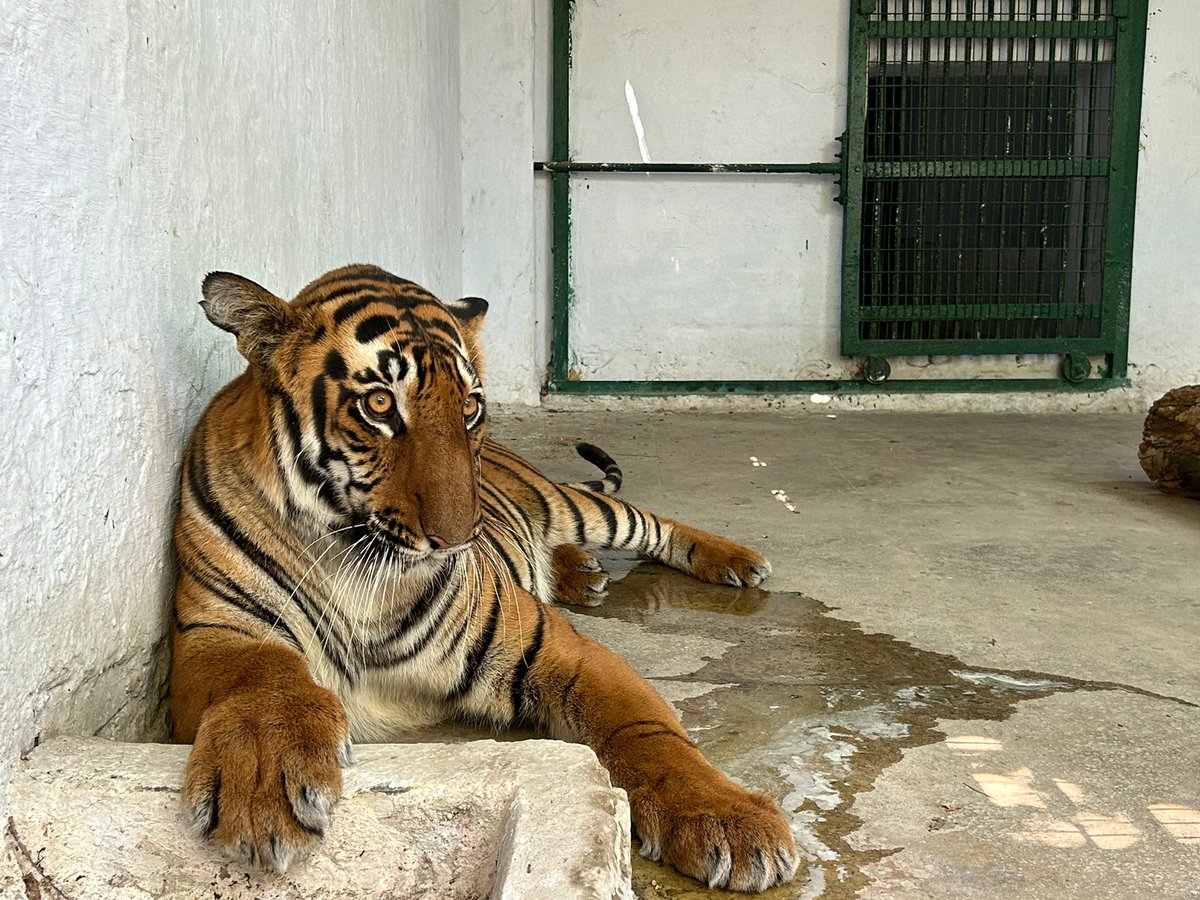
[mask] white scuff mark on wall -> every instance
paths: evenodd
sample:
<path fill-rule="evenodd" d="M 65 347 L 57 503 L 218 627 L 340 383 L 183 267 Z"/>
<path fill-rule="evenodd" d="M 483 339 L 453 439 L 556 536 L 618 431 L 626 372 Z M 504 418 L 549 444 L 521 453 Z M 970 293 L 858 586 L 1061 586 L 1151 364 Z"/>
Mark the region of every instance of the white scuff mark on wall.
<path fill-rule="evenodd" d="M 651 159 L 645 139 L 644 129 L 640 118 L 636 96 L 631 83 L 627 80 L 625 84 L 625 95 L 638 144 L 639 153 L 643 163 L 650 163 Z"/>
<path fill-rule="evenodd" d="M 815 393 L 810 396 L 810 402 L 817 404 L 825 404 L 831 402 L 832 396 L 819 393 Z"/>

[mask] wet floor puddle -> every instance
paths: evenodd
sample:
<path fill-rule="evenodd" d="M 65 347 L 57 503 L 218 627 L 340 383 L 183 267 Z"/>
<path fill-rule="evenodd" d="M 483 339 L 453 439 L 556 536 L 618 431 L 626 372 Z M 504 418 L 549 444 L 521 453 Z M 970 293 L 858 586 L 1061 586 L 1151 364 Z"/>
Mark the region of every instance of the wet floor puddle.
<path fill-rule="evenodd" d="M 770 891 L 762 897 L 849 897 L 869 882 L 862 869 L 895 850 L 854 850 L 846 839 L 860 824 L 853 811 L 855 796 L 869 790 L 882 770 L 899 761 L 905 749 L 944 740 L 937 719 L 1003 720 L 1023 701 L 1062 691 L 1115 687 L 1032 673 L 974 669 L 947 655 L 923 650 L 884 634 L 864 634 L 854 623 L 833 618 L 828 607 L 802 594 L 708 586 L 659 566 L 642 563 L 614 582 L 603 607 L 568 614 L 577 627 L 624 655 L 681 713 L 685 726 L 710 759 L 742 783 L 775 796 L 791 819 L 798 842 L 810 862 L 793 884 Z M 680 899 L 731 895 L 708 891 L 664 866 L 635 857 L 634 884 L 638 897 Z"/>

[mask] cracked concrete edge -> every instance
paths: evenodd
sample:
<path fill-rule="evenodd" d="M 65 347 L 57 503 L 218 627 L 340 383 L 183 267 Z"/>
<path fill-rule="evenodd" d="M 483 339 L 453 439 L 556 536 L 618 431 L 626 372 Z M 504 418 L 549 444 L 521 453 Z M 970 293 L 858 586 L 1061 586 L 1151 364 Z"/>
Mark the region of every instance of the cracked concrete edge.
<path fill-rule="evenodd" d="M 633 900 L 630 821 L 628 801 L 624 791 L 595 786 L 565 804 L 552 800 L 550 794 L 521 788 L 513 798 L 501 846 L 498 872 L 506 873 L 498 882 L 492 894 L 493 900 L 524 900 L 531 897 L 563 897 L 580 896 Z M 535 829 L 562 836 L 568 833 L 561 825 L 565 818 L 578 832 L 577 815 L 597 808 L 610 811 L 611 816 L 602 826 L 586 829 L 581 843 L 565 840 L 551 841 L 544 845 L 531 842 L 519 836 L 522 830 Z"/>
<path fill-rule="evenodd" d="M 358 764 L 346 772 L 342 802 L 324 844 L 301 866 L 282 876 L 248 873 L 198 840 L 184 826 L 177 796 L 190 747 L 174 745 L 122 744 L 94 738 L 57 738 L 39 747 L 19 768 L 14 779 L 5 865 L 0 870 L 0 899 L 64 896 L 55 885 L 70 884 L 72 896 L 191 897 L 199 887 L 216 886 L 223 897 L 327 897 L 335 886 L 337 897 L 397 895 L 589 898 L 632 897 L 629 810 L 625 792 L 614 787 L 590 748 L 556 741 L 478 742 L 459 744 L 363 745 L 357 748 Z"/>
<path fill-rule="evenodd" d="M 11 833 L 6 827 L 3 856 L 0 860 L 0 900 L 28 900 L 28 894 L 25 888 L 24 872 L 18 860 L 17 853 Z"/>

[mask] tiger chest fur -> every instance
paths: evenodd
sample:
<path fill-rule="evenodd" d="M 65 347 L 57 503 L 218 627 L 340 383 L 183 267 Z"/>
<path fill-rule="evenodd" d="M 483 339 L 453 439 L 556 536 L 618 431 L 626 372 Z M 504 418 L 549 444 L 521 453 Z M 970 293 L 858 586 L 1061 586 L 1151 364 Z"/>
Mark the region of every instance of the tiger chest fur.
<path fill-rule="evenodd" d="M 670 709 L 619 657 L 573 630 L 554 606 L 600 603 L 608 578 L 585 546 L 633 551 L 714 583 L 755 585 L 771 572 L 766 559 L 749 548 L 617 500 L 620 470 L 602 450 L 582 444 L 579 452 L 604 471 L 602 479 L 584 484 L 555 484 L 510 450 L 488 439 L 479 330 L 488 304 L 476 298 L 443 302 L 413 283 L 371 266 L 351 266 L 321 276 L 288 303 L 240 276 L 214 272 L 204 281 L 204 310 L 213 323 L 235 335 L 249 368 L 216 396 L 197 425 L 185 456 L 175 541 L 179 565 L 172 629 L 171 695 L 174 736 L 193 743 L 184 786 L 184 805 L 197 829 L 230 852 L 281 871 L 320 842 L 340 793 L 342 767 L 352 760 L 351 739 L 377 741 L 451 717 L 502 726 L 519 723 L 588 743 L 628 796 L 643 855 L 662 859 L 711 886 L 757 891 L 793 878 L 798 863 L 790 827 L 771 799 L 738 787 L 703 758 Z"/>

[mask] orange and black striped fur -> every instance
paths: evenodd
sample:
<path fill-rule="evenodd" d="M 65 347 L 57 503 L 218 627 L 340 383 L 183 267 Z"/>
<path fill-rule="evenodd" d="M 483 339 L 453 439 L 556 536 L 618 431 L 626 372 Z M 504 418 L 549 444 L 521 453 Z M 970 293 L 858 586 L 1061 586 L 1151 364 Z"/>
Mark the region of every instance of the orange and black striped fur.
<path fill-rule="evenodd" d="M 771 800 L 735 785 L 702 757 L 666 703 L 619 657 L 575 631 L 553 605 L 597 603 L 608 579 L 582 545 L 633 550 L 714 583 L 757 584 L 771 569 L 761 554 L 730 541 L 638 509 L 603 493 L 619 480 L 619 468 L 593 447 L 580 452 L 606 470 L 603 482 L 577 486 L 554 484 L 514 453 L 488 439 L 478 334 L 487 303 L 475 298 L 443 303 L 415 284 L 369 266 L 352 266 L 318 278 L 289 303 L 237 275 L 214 273 L 203 282 L 204 308 L 211 322 L 235 334 L 249 368 L 217 394 L 193 432 L 183 467 L 181 507 L 174 534 L 180 568 L 175 596 L 171 688 L 174 735 L 193 744 L 184 787 L 184 803 L 197 828 L 234 854 L 281 871 L 321 839 L 341 789 L 340 767 L 351 761 L 351 741 L 384 741 L 419 726 L 455 717 L 503 725 L 521 721 L 590 745 L 628 796 L 643 852 L 711 885 L 755 892 L 792 878 L 798 862 L 789 825 Z"/>

